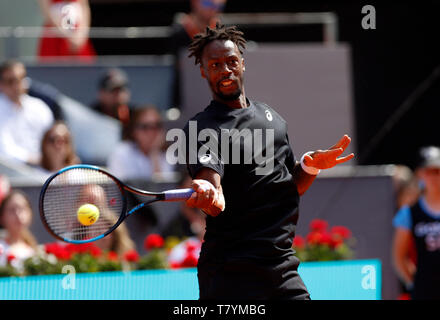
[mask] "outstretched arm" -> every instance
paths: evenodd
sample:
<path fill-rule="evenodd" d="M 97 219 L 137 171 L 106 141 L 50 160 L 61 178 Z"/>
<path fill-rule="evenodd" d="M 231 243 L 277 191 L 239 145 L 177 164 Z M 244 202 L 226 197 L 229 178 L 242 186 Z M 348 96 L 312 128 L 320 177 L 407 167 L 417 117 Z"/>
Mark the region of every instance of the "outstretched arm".
<path fill-rule="evenodd" d="M 316 177 L 317 173 L 322 169 L 328 169 L 333 167 L 338 164 L 351 160 L 355 155 L 352 153 L 346 156 L 340 157 L 352 140 L 348 135 L 344 135 L 338 142 L 327 150 L 318 150 L 304 155 L 300 162 L 296 164 L 293 170 L 293 178 L 297 187 L 299 195 L 304 194 L 311 185 Z"/>

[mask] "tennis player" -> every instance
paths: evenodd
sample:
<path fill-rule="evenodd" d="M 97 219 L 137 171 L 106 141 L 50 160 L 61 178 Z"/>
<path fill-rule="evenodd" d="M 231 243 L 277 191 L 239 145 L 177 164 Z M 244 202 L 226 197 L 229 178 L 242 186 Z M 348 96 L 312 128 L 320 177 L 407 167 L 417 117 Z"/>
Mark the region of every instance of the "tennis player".
<path fill-rule="evenodd" d="M 243 33 L 233 26 L 227 27 L 218 25 L 196 36 L 190 46 L 190 57 L 195 57 L 195 63 L 200 65 L 201 76 L 206 79 L 212 92 L 213 99 L 208 107 L 193 117 L 185 127 L 187 142 L 187 166 L 193 181 L 194 194 L 186 202 L 188 206 L 201 209 L 207 214 L 206 231 L 198 265 L 199 299 L 311 299 L 309 294 L 297 271 L 299 263 L 291 246 L 298 217 L 299 198 L 310 186 L 321 169 L 326 169 L 352 159 L 355 155 L 341 156 L 351 140 L 346 134 L 332 148 L 306 153 L 298 163 L 289 144 L 286 121 L 273 109 L 263 103 L 250 100 L 246 97 L 243 84 L 245 66 L 242 54 L 245 47 Z M 222 150 L 227 150 L 224 140 L 219 139 L 217 151 L 199 152 L 204 143 L 190 141 L 191 122 L 197 125 L 197 132 L 208 129 L 218 133 L 220 138 L 224 132 L 239 132 L 238 138 L 232 134 L 226 141 L 229 145 L 228 154 L 222 154 Z M 267 141 L 260 150 L 254 150 L 254 160 L 237 163 L 231 160 L 236 156 L 233 152 L 238 143 L 240 153 L 245 154 L 253 142 L 242 132 L 264 132 L 262 141 Z M 273 157 L 264 163 L 256 161 L 257 156 L 269 153 L 273 147 Z M 262 175 L 260 170 L 272 164 L 273 168 Z M 197 155 L 197 161 L 190 161 L 190 154 Z M 251 134 L 251 140 L 258 135 Z"/>

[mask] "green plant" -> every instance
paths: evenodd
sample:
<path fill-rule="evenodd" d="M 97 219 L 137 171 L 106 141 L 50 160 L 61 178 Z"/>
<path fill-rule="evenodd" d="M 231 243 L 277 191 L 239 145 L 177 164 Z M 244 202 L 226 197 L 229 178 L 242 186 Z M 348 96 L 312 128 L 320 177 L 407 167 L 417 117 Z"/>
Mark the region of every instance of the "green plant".
<path fill-rule="evenodd" d="M 164 269 L 168 268 L 167 257 L 166 251 L 163 249 L 152 249 L 149 253 L 144 256 L 140 258 L 139 262 L 137 264 L 137 269 L 139 270 L 152 269 Z"/>
<path fill-rule="evenodd" d="M 19 272 L 13 267 L 9 264 L 5 265 L 7 266 L 1 266 L 0 269 L 0 277 L 5 277 L 18 276 L 19 274 Z"/>
<path fill-rule="evenodd" d="M 48 243 L 39 247 L 36 254 L 30 258 L 22 261 L 22 265 L 19 269 L 12 262 L 16 258 L 12 255 L 8 256 L 7 264 L 0 268 L 0 277 L 35 275 L 61 274 L 64 266 L 69 265 L 73 267 L 77 273 L 96 272 L 159 269 L 192 267 L 197 266 L 199 242 L 189 239 L 181 240 L 175 237 L 171 237 L 165 241 L 159 234 L 149 234 L 143 243 L 147 253 L 141 257 L 136 250 L 130 250 L 121 256 L 112 251 L 109 252 L 103 251 L 93 243 L 81 244 L 68 244 L 56 242 L 52 243 Z M 170 252 L 177 246 L 184 249 L 184 254 L 180 256 L 182 261 L 173 261 L 169 264 Z"/>

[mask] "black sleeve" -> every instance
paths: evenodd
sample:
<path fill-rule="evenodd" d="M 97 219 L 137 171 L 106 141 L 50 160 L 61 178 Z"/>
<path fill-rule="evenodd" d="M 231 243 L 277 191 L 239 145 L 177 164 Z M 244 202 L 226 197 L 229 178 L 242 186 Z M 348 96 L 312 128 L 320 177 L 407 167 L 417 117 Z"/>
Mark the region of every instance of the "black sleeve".
<path fill-rule="evenodd" d="M 204 168 L 209 168 L 217 172 L 220 176 L 222 178 L 224 174 L 224 162 L 221 157 L 221 146 L 219 138 L 220 136 L 218 128 L 197 128 L 197 137 L 192 136 L 189 132 L 189 127 L 187 123 L 184 130 L 186 141 L 186 163 L 190 176 L 194 179 L 199 171 Z"/>

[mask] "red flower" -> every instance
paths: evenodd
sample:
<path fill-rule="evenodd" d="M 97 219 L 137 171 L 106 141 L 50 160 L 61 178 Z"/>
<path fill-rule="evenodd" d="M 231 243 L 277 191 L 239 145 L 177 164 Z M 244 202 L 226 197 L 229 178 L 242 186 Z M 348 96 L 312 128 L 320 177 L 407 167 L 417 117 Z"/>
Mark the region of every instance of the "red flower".
<path fill-rule="evenodd" d="M 84 243 L 82 244 L 70 244 L 66 245 L 66 248 L 69 252 L 74 253 L 85 253 L 89 252 L 91 247 L 92 247 L 92 243 Z"/>
<path fill-rule="evenodd" d="M 69 243 L 69 244 L 66 245 L 65 248 L 68 252 L 72 253 L 76 253 L 77 251 L 77 245 Z"/>
<path fill-rule="evenodd" d="M 317 231 L 312 231 L 307 235 L 306 240 L 309 245 L 315 245 L 321 243 L 322 233 Z"/>
<path fill-rule="evenodd" d="M 305 239 L 302 237 L 298 235 L 296 235 L 293 240 L 293 245 L 295 248 L 302 249 L 304 248 L 306 243 L 305 244 Z"/>
<path fill-rule="evenodd" d="M 340 236 L 343 239 L 349 239 L 351 236 L 352 235 L 350 230 L 347 228 L 343 226 L 334 226 L 333 228 L 332 226 L 331 233 L 334 235 Z"/>
<path fill-rule="evenodd" d="M 177 262 L 170 262 L 170 268 L 172 269 L 176 269 L 181 268 L 181 263 Z"/>
<path fill-rule="evenodd" d="M 62 250 L 64 251 L 60 251 L 56 257 L 60 260 L 67 260 L 71 259 L 72 255 L 71 253 L 66 250 Z"/>
<path fill-rule="evenodd" d="M 338 248 L 339 246 L 343 244 L 343 242 L 342 238 L 338 236 L 336 238 L 333 234 L 332 236 L 332 240 L 330 246 L 334 249 Z"/>
<path fill-rule="evenodd" d="M 110 251 L 109 253 L 108 251 L 107 259 L 111 261 L 116 261 L 118 260 L 118 256 L 116 252 L 112 251 Z"/>
<path fill-rule="evenodd" d="M 139 260 L 139 255 L 136 250 L 128 250 L 124 255 L 124 259 L 129 262 L 138 262 Z"/>
<path fill-rule="evenodd" d="M 98 247 L 96 245 L 92 245 L 91 247 L 90 245 L 89 252 L 93 257 L 97 258 L 101 256 L 102 250 Z"/>
<path fill-rule="evenodd" d="M 192 240 L 188 240 L 185 244 L 186 248 L 186 252 L 189 253 L 193 253 L 200 247 L 200 243 L 196 241 Z"/>
<path fill-rule="evenodd" d="M 17 258 L 12 254 L 8 254 L 7 257 L 7 263 L 9 264 L 15 259 Z"/>
<path fill-rule="evenodd" d="M 181 265 L 181 267 L 196 267 L 198 262 L 198 258 L 193 254 L 191 253 L 189 254 L 188 254 L 182 262 Z"/>
<path fill-rule="evenodd" d="M 160 235 L 156 234 L 149 234 L 145 239 L 144 243 L 144 247 L 147 251 L 153 249 L 158 248 L 162 248 L 164 244 L 164 240 Z"/>
<path fill-rule="evenodd" d="M 45 244 L 45 251 L 46 253 L 55 255 L 56 258 L 60 260 L 69 260 L 71 257 L 72 253 L 68 250 L 67 246 L 57 243 L 47 243 L 49 244 Z"/>
<path fill-rule="evenodd" d="M 48 254 L 54 254 L 56 256 L 59 251 L 62 250 L 61 245 L 57 243 L 48 243 L 44 245 L 45 249 L 45 252 Z"/>
<path fill-rule="evenodd" d="M 327 232 L 323 232 L 322 235 L 321 240 L 321 244 L 331 246 L 332 244 L 332 238 L 331 234 Z"/>
<path fill-rule="evenodd" d="M 319 219 L 315 219 L 311 221 L 310 226 L 310 231 L 317 231 L 322 232 L 326 230 L 328 226 L 328 224 L 325 220 Z"/>
<path fill-rule="evenodd" d="M 98 247 L 92 243 L 75 244 L 71 244 L 69 243 L 63 247 L 64 253 L 63 253 L 66 257 L 68 252 L 70 259 L 71 255 L 76 253 L 80 254 L 84 254 L 88 253 L 94 257 L 97 258 L 101 256 L 102 252 L 102 250 Z M 55 255 L 58 257 L 57 253 Z"/>

